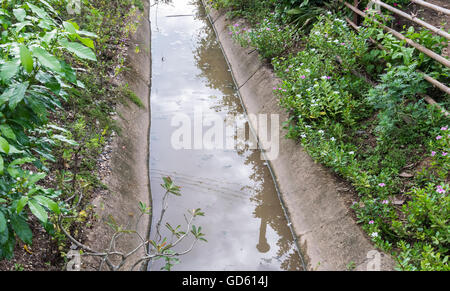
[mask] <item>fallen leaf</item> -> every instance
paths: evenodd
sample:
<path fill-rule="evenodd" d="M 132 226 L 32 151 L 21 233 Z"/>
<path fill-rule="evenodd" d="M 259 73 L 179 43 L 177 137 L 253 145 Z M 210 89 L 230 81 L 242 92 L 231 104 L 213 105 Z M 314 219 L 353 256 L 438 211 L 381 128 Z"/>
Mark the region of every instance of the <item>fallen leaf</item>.
<path fill-rule="evenodd" d="M 25 251 L 29 253 L 30 254 L 32 254 L 31 250 L 30 250 L 26 244 L 24 246 Z"/>

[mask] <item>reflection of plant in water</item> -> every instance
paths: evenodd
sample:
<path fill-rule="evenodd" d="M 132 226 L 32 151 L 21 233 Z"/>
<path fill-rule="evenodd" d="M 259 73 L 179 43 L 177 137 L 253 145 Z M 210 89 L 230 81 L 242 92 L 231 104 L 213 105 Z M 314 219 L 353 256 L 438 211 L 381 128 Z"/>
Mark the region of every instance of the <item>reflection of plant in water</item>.
<path fill-rule="evenodd" d="M 266 168 L 256 161 L 260 160 L 260 151 L 249 150 L 248 140 L 245 140 L 246 147 L 242 149 L 237 149 L 237 154 L 245 158 L 244 164 L 251 167 L 251 174 L 250 178 L 253 184 L 251 189 L 246 188 L 241 190 L 244 191 L 248 189 L 251 195 L 251 201 L 256 204 L 254 212 L 254 216 L 261 219 L 260 232 L 260 240 L 254 244 L 260 252 L 268 251 L 270 247 L 267 243 L 265 232 L 268 224 L 276 232 L 279 238 L 277 245 L 279 248 L 277 252 L 277 257 L 285 259 L 281 264 L 281 268 L 285 270 L 302 270 L 302 264 L 301 259 L 296 251 L 289 253 L 295 248 L 293 240 L 277 195 L 271 177 Z M 238 115 L 243 113 L 243 109 L 236 91 L 231 75 L 226 69 L 228 68 L 212 28 L 205 15 L 203 7 L 199 1 L 197 1 L 198 8 L 195 17 L 204 23 L 204 27 L 198 32 L 194 55 L 195 61 L 197 66 L 201 71 L 198 77 L 203 79 L 206 85 L 211 89 L 218 90 L 222 93 L 222 97 L 217 99 L 217 105 L 213 108 L 218 112 L 225 112 Z"/>
<path fill-rule="evenodd" d="M 164 259 L 166 263 L 161 269 L 170 271 L 174 265 L 180 262 L 179 257 L 190 252 L 199 240 L 206 242 L 205 235 L 201 232 L 202 228 L 194 225 L 193 223 L 196 217 L 205 215 L 200 209 L 193 209 L 188 211 L 189 216 L 185 216 L 186 226 L 183 230 L 181 224 L 175 227 L 166 222 L 165 226 L 171 233 L 171 238 L 163 237 L 160 232 L 164 216 L 168 207 L 167 200 L 170 194 L 177 196 L 181 196 L 180 187 L 175 185 L 170 177 L 164 177 L 162 186 L 166 191 L 163 197 L 163 207 L 158 221 L 156 227 L 156 238 L 147 240 L 137 231 L 138 227 L 144 216 L 150 216 L 151 212 L 150 207 L 140 201 L 139 208 L 140 213 L 134 228 L 130 228 L 131 222 L 130 220 L 126 226 L 120 225 L 111 216 L 108 225 L 115 231 L 110 241 L 108 249 L 104 251 L 95 251 L 79 242 L 70 235 L 63 227 L 63 221 L 65 217 L 61 215 L 58 221 L 61 229 L 68 238 L 78 247 L 82 250 L 81 254 L 85 256 L 99 257 L 101 260 L 98 270 L 103 270 L 106 265 L 111 271 L 122 270 L 129 261 L 134 258 L 133 256 L 144 249 L 144 254 L 131 263 L 131 271 L 139 267 L 143 269 L 147 263 L 160 259 Z M 126 235 L 132 235 L 137 236 L 140 241 L 139 245 L 127 252 L 120 251 L 116 249 L 116 244 L 118 239 Z M 188 236 L 192 236 L 194 239 L 190 247 L 182 251 L 174 251 L 175 247 L 185 240 Z"/>
<path fill-rule="evenodd" d="M 200 70 L 200 73 L 196 76 L 205 81 L 207 87 L 219 91 L 223 94 L 223 98 L 217 98 L 218 105 L 212 108 L 218 112 L 223 111 L 223 107 L 229 109 L 224 111 L 241 113 L 243 112 L 238 98 L 233 80 L 230 73 L 224 68 L 227 68 L 227 64 L 212 28 L 206 17 L 204 9 L 200 1 L 193 2 L 198 8 L 196 13 L 194 16 L 196 20 L 200 21 L 204 24 L 202 28 L 198 30 L 198 34 L 196 36 L 197 43 L 195 44 L 194 57 L 196 65 Z"/>

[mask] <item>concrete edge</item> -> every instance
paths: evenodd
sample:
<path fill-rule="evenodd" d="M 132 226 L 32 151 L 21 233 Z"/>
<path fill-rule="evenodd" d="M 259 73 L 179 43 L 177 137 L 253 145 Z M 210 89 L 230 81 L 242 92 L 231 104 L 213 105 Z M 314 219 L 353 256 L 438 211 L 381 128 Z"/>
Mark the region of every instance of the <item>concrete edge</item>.
<path fill-rule="evenodd" d="M 127 62 L 129 70 L 125 71 L 120 81 L 121 85 L 127 85 L 137 95 L 143 104 L 143 109 L 131 102 L 125 105 L 119 105 L 117 109 L 118 114 L 117 123 L 121 130 L 121 134 L 115 138 L 112 145 L 111 168 L 111 173 L 103 182 L 108 186 L 110 195 L 96 197 L 92 203 L 98 216 L 98 220 L 92 229 L 88 231 L 88 240 L 86 244 L 97 250 L 104 250 L 109 243 L 112 233 L 111 228 L 107 225 L 110 215 L 120 225 L 136 225 L 139 214 L 139 201 L 151 206 L 151 198 L 149 170 L 150 106 L 151 74 L 151 30 L 149 17 L 150 1 L 144 0 L 144 11 L 140 13 L 140 23 L 136 31 L 132 36 L 128 50 L 128 57 Z M 118 241 L 118 249 L 129 252 L 143 242 L 136 236 L 128 235 Z M 147 240 L 152 219 L 145 216 L 138 224 L 137 231 Z M 144 255 L 144 248 L 129 259 L 122 269 L 128 270 L 136 260 Z M 87 259 L 87 265 L 94 265 L 93 260 Z M 139 52 L 136 52 L 135 46 L 139 46 Z"/>
<path fill-rule="evenodd" d="M 369 238 L 355 222 L 343 200 L 342 194 L 338 192 L 339 183 L 333 174 L 327 169 L 313 161 L 303 148 L 291 140 L 283 138 L 286 132 L 280 129 L 280 153 L 277 159 L 269 161 L 270 166 L 280 193 L 281 202 L 286 209 L 288 217 L 292 224 L 293 231 L 299 243 L 302 254 L 307 263 L 307 270 L 346 270 L 351 263 L 356 270 L 367 270 L 375 261 L 369 252 L 375 249 Z M 287 114 L 279 105 L 279 101 L 273 93 L 273 88 L 278 84 L 278 80 L 270 69 L 261 62 L 256 51 L 242 48 L 232 40 L 227 27 L 231 24 L 222 13 L 210 7 L 202 0 L 210 20 L 229 65 L 237 86 L 246 111 L 250 114 L 278 114 L 281 121 L 287 120 Z M 389 255 L 379 252 L 380 263 L 379 270 L 393 270 L 395 263 Z M 252 123 L 252 127 L 257 129 L 257 124 Z"/>

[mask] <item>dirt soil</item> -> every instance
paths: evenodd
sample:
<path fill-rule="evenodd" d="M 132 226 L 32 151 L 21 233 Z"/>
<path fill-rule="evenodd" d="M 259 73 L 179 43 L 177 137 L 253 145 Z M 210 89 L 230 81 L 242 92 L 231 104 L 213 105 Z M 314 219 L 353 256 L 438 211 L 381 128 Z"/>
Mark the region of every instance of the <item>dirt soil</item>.
<path fill-rule="evenodd" d="M 18 242 L 16 246 L 15 257 L 10 261 L 4 260 L 0 261 L 0 270 L 7 271 L 54 271 L 61 270 L 64 263 L 63 259 L 61 257 L 57 247 L 51 240 L 51 238 L 43 228 L 35 217 L 34 216 L 30 224 L 33 235 L 33 242 L 32 246 L 25 246 L 23 242 Z"/>

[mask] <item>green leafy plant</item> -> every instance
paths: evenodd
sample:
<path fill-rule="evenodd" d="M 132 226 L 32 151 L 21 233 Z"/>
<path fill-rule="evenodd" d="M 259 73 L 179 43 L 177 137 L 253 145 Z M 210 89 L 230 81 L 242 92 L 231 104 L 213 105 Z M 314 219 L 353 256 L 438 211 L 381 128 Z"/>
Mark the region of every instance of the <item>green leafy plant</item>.
<path fill-rule="evenodd" d="M 282 55 L 292 44 L 292 32 L 288 27 L 284 27 L 277 24 L 271 16 L 264 19 L 252 29 L 245 28 L 241 29 L 239 24 L 230 27 L 230 32 L 235 40 L 239 42 L 243 46 L 250 46 L 254 47 L 258 50 L 260 57 L 270 60 L 274 57 Z"/>
<path fill-rule="evenodd" d="M 30 245 L 32 241 L 32 234 L 28 224 L 30 214 L 34 215 L 46 229 L 51 229 L 53 224 L 48 222 L 49 213 L 59 214 L 61 210 L 56 201 L 61 192 L 39 186 L 38 182 L 45 178 L 47 169 L 43 163 L 47 160 L 55 160 L 50 149 L 58 142 L 76 144 L 64 135 L 54 133 L 45 127 L 49 120 L 49 114 L 61 108 L 61 101 L 66 100 L 70 88 L 83 87 L 82 83 L 78 81 L 74 70 L 64 59 L 64 54 L 72 54 L 81 60 L 96 61 L 93 40 L 97 35 L 80 29 L 76 23 L 67 21 L 57 21 L 57 12 L 47 1 L 40 1 L 12 1 L 4 2 L 0 11 L 0 22 L 3 28 L 1 41 L 2 49 L 0 55 L 0 117 L 1 121 L 0 156 L 0 258 L 12 258 L 16 237 Z M 37 170 L 33 172 L 25 168 Z"/>

